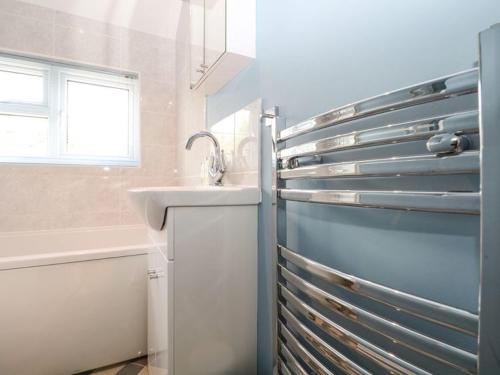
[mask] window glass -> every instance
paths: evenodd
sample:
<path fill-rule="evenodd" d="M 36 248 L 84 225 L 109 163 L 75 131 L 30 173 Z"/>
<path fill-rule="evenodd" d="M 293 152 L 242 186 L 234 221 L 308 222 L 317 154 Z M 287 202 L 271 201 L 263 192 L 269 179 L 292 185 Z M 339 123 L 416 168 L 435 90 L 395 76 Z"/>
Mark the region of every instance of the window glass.
<path fill-rule="evenodd" d="M 21 103 L 44 104 L 44 76 L 17 72 L 13 72 L 0 69 L 0 102 Z"/>
<path fill-rule="evenodd" d="M 21 116 L 0 114 L 0 156 L 47 156 L 48 150 L 48 118 Z"/>
<path fill-rule="evenodd" d="M 66 141 L 67 153 L 75 155 L 127 157 L 129 150 L 129 90 L 74 81 L 67 81 L 67 134 Z"/>

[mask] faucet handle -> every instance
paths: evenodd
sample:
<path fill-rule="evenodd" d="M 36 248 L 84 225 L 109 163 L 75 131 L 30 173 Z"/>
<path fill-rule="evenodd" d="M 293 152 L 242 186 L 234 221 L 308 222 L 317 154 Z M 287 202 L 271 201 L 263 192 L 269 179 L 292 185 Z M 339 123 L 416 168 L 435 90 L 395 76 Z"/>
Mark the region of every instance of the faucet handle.
<path fill-rule="evenodd" d="M 223 172 L 220 167 L 220 162 L 218 157 L 213 153 L 211 153 L 208 160 L 208 172 L 210 176 L 213 180 L 217 178 L 219 173 Z"/>
<path fill-rule="evenodd" d="M 219 168 L 220 172 L 224 173 L 226 169 L 225 154 L 223 149 L 221 149 L 220 152 L 220 164 Z"/>
<path fill-rule="evenodd" d="M 211 152 L 208 161 L 208 169 L 211 176 L 213 177 L 215 176 L 216 166 L 216 159 L 214 154 L 212 153 Z"/>

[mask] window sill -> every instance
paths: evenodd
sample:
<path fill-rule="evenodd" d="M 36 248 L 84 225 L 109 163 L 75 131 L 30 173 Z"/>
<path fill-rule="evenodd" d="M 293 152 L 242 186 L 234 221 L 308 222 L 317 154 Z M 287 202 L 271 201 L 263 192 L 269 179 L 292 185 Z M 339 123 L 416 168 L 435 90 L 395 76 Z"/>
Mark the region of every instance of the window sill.
<path fill-rule="evenodd" d="M 31 157 L 0 157 L 0 164 L 40 164 L 63 165 L 92 166 L 112 166 L 135 167 L 140 166 L 140 160 L 124 159 L 98 159 L 66 158 Z"/>

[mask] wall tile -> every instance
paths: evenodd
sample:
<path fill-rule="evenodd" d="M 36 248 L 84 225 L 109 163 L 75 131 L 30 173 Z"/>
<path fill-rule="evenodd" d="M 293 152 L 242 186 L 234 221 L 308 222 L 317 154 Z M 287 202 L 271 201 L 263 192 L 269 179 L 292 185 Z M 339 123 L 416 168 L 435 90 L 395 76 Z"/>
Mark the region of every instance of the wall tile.
<path fill-rule="evenodd" d="M 29 231 L 36 230 L 47 230 L 52 228 L 52 218 L 46 215 L 40 214 L 8 214 L 0 213 L 0 231 L 3 232 Z"/>
<path fill-rule="evenodd" d="M 174 145 L 176 142 L 176 119 L 174 115 L 158 112 L 153 112 L 143 111 L 141 114 L 141 142 L 145 145 Z"/>
<path fill-rule="evenodd" d="M 121 211 L 120 214 L 120 225 L 135 225 L 142 224 L 143 222 L 142 218 L 140 216 L 136 211 L 137 210 L 130 210 L 128 211 Z"/>
<path fill-rule="evenodd" d="M 105 23 L 79 16 L 62 12 L 56 11 L 54 17 L 55 25 L 64 27 L 73 28 L 84 33 L 89 33 L 98 34 L 116 39 L 119 39 L 121 36 L 123 28 L 121 27 Z"/>
<path fill-rule="evenodd" d="M 151 35 L 135 31 L 126 30 L 122 33 L 121 44 L 121 63 L 122 68 L 136 71 L 140 71 L 143 78 L 149 80 L 171 84 L 175 84 L 175 60 L 168 57 L 175 55 L 175 44 L 168 40 Z"/>
<path fill-rule="evenodd" d="M 39 21 L 44 21 L 52 23 L 55 17 L 55 11 L 51 9 L 27 3 L 15 0 L 2 0 L 0 3 L 0 11 L 3 12 L 24 17 L 29 17 L 37 19 Z"/>
<path fill-rule="evenodd" d="M 32 17 L 28 17 L 2 12 L 0 12 L 0 48 L 25 52 L 49 55 L 53 55 L 54 37 L 53 23 L 43 20 L 39 20 Z"/>
<path fill-rule="evenodd" d="M 115 38 L 74 27 L 70 27 L 55 25 L 55 29 L 54 53 L 56 56 L 87 63 L 96 64 L 105 66 L 116 67 L 120 67 L 120 42 L 119 38 Z"/>
<path fill-rule="evenodd" d="M 173 84 L 163 83 L 154 80 L 142 79 L 141 84 L 141 108 L 143 111 L 154 112 L 160 112 L 175 115 L 175 87 Z"/>

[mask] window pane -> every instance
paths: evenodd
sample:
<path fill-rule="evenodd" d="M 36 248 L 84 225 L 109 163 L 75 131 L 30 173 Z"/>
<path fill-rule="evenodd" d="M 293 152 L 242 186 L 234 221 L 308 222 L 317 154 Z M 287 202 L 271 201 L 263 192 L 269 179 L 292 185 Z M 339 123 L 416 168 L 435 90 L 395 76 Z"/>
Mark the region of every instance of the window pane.
<path fill-rule="evenodd" d="M 48 136 L 48 118 L 20 116 L 0 114 L 0 156 L 47 156 Z"/>
<path fill-rule="evenodd" d="M 44 77 L 41 75 L 34 75 L 0 70 L 0 102 L 28 103 L 39 104 L 44 104 Z"/>
<path fill-rule="evenodd" d="M 67 86 L 67 152 L 74 155 L 127 157 L 129 153 L 129 90 L 72 81 L 68 81 Z"/>

